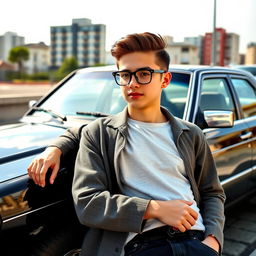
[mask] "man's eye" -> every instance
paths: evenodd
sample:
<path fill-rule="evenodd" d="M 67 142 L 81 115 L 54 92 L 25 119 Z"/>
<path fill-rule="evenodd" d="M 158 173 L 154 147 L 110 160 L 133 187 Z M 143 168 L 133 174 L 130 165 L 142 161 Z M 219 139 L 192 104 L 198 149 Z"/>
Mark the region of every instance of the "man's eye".
<path fill-rule="evenodd" d="M 129 73 L 122 73 L 121 72 L 120 77 L 124 79 L 129 77 Z"/>
<path fill-rule="evenodd" d="M 150 75 L 150 73 L 146 71 L 144 73 L 143 70 L 140 74 L 140 76 L 145 77 L 146 77 Z"/>

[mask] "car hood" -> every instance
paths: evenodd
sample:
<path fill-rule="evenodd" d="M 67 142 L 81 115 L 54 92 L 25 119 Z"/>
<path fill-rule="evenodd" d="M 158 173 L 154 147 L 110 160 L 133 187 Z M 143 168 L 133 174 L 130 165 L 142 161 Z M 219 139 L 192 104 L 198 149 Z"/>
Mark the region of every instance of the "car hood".
<path fill-rule="evenodd" d="M 0 183 L 4 180 L 16 177 L 27 173 L 27 168 L 29 164 L 36 155 L 43 151 L 46 146 L 50 144 L 53 140 L 65 131 L 65 127 L 55 126 L 40 124 L 18 123 L 19 124 L 5 125 L 0 127 Z"/>

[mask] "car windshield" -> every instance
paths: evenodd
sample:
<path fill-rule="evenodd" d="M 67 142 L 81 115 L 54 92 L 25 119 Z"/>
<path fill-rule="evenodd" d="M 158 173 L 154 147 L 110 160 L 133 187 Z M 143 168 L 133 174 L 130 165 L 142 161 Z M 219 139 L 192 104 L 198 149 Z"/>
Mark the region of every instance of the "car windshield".
<path fill-rule="evenodd" d="M 121 91 L 118 85 L 116 84 L 110 71 L 102 71 L 84 72 L 78 72 L 66 82 L 40 105 L 40 108 L 47 109 L 63 115 L 64 116 L 98 116 L 108 114 L 115 114 L 123 110 L 126 104 L 121 95 Z M 175 73 L 174 71 L 171 85 L 166 88 L 162 94 L 161 104 L 170 110 L 175 116 L 183 117 L 183 114 L 185 106 L 189 84 L 190 75 L 183 73 Z M 36 111 L 32 114 L 38 116 L 47 114 L 42 111 Z"/>

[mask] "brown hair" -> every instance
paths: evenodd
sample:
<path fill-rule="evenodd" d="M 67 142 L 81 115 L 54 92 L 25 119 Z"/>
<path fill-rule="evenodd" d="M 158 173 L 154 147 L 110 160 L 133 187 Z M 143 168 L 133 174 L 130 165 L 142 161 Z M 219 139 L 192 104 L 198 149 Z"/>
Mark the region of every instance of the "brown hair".
<path fill-rule="evenodd" d="M 122 38 L 113 45 L 111 51 L 112 56 L 116 58 L 117 62 L 121 59 L 120 58 L 126 54 L 136 52 L 142 52 L 155 51 L 156 53 L 156 63 L 162 68 L 166 70 L 168 70 L 170 59 L 169 55 L 165 50 L 165 49 L 167 45 L 165 41 L 162 37 L 162 36 L 147 32 L 143 33 L 136 34 L 130 34 Z"/>

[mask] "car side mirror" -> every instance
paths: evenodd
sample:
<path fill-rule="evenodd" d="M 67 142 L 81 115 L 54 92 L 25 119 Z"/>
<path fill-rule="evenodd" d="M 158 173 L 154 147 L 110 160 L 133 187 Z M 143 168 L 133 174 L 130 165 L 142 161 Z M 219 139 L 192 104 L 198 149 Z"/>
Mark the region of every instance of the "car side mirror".
<path fill-rule="evenodd" d="M 210 128 L 224 128 L 233 127 L 234 123 L 234 115 L 233 111 L 222 111 L 218 110 L 212 111 L 214 110 L 203 111 L 205 121 L 207 124 L 209 129 Z"/>

